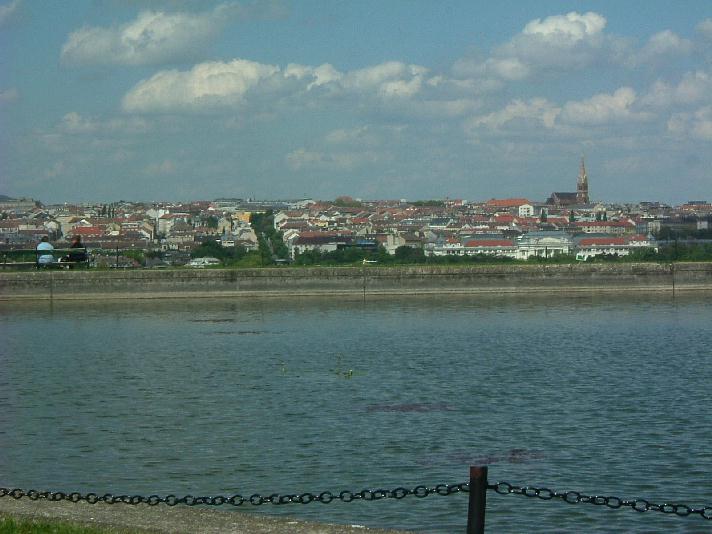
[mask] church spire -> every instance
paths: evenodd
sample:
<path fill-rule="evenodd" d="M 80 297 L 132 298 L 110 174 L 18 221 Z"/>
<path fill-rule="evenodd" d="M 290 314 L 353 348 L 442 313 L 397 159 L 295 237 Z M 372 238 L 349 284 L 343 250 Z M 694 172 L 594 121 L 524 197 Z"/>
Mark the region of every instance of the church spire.
<path fill-rule="evenodd" d="M 579 174 L 577 180 L 577 195 L 576 199 L 579 204 L 589 204 L 588 183 L 588 178 L 585 167 L 584 158 L 582 155 Z"/>

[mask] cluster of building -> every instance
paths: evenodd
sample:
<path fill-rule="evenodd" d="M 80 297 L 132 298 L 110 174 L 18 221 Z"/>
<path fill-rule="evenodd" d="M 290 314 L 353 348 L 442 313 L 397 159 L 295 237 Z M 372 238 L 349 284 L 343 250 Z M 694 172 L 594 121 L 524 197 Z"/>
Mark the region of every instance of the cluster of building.
<path fill-rule="evenodd" d="M 377 204 L 368 207 L 348 208 L 319 203 L 303 209 L 280 212 L 275 218 L 275 225 L 282 234 L 292 257 L 309 250 L 332 251 L 351 246 L 366 248 L 384 247 L 391 255 L 401 246 L 422 248 L 426 256 L 451 256 L 484 255 L 503 256 L 525 260 L 535 256 L 544 257 L 576 253 L 581 260 L 601 254 L 627 255 L 638 247 L 655 247 L 655 241 L 650 232 L 647 219 L 613 207 L 600 205 L 564 209 L 549 205 L 539 205 L 524 199 L 507 199 L 476 203 L 448 202 L 443 207 Z"/>
<path fill-rule="evenodd" d="M 712 214 L 712 204 L 696 200 L 676 207 L 654 202 L 621 205 L 589 201 L 588 176 L 582 159 L 575 192 L 553 192 L 546 201 L 538 202 L 523 198 L 494 199 L 483 201 L 447 200 L 416 202 L 402 200 L 360 201 L 345 196 L 329 202 L 305 199 L 293 201 L 257 201 L 234 199 L 180 203 L 145 203 L 125 202 L 85 205 L 43 205 L 30 199 L 0 198 L 0 248 L 32 248 L 44 235 L 60 246 L 78 234 L 89 249 L 106 250 L 160 250 L 184 260 L 193 249 L 207 240 L 214 240 L 226 247 L 243 247 L 248 250 L 258 250 L 258 237 L 250 224 L 250 215 L 273 211 L 275 229 L 280 232 L 292 259 L 309 250 L 327 252 L 352 247 L 373 250 L 382 247 L 391 255 L 401 247 L 419 248 L 428 256 L 494 255 L 519 259 L 574 254 L 581 260 L 601 255 L 626 255 L 635 250 L 657 247 L 654 237 L 665 225 L 694 224 L 699 229 L 707 228 Z"/>

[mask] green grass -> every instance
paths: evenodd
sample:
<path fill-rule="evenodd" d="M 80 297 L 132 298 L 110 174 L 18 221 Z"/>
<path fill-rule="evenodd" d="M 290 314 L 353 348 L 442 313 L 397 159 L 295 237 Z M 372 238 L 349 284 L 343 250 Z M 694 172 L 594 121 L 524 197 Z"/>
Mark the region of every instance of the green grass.
<path fill-rule="evenodd" d="M 92 527 L 75 524 L 70 522 L 39 519 L 20 519 L 0 514 L 0 534 L 127 534 L 130 530 L 112 528 Z"/>

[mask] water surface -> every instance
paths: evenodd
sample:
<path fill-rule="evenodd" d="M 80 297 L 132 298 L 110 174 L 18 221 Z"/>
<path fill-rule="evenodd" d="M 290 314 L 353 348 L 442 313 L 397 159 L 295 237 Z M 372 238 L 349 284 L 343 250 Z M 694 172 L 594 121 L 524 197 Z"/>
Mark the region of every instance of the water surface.
<path fill-rule="evenodd" d="M 712 362 L 712 304 L 705 298 L 507 296 L 500 299 L 462 296 L 453 298 L 253 300 L 185 300 L 126 303 L 0 304 L 0 486 L 100 493 L 203 495 L 340 491 L 465 482 L 472 463 L 490 464 L 490 479 L 619 497 L 682 502 L 692 506 L 712 505 Z M 487 526 L 494 532 L 704 532 L 712 526 L 707 520 L 534 500 L 488 493 Z M 467 518 L 467 495 L 388 501 L 252 507 L 244 511 L 289 515 L 323 521 L 439 532 L 463 531 Z"/>

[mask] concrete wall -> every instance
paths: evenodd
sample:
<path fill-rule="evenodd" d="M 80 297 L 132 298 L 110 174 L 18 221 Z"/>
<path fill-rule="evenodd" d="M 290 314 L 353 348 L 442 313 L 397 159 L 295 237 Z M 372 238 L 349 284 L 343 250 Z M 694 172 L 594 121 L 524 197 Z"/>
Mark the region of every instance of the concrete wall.
<path fill-rule="evenodd" d="M 192 270 L 188 269 L 165 270 L 53 271 L 0 273 L 0 300 L 32 299 L 159 298 L 229 296 L 275 296 L 478 293 L 526 292 L 631 291 L 671 291 L 712 290 L 712 263 L 640 264 L 521 265 L 374 267 L 343 267 Z"/>

